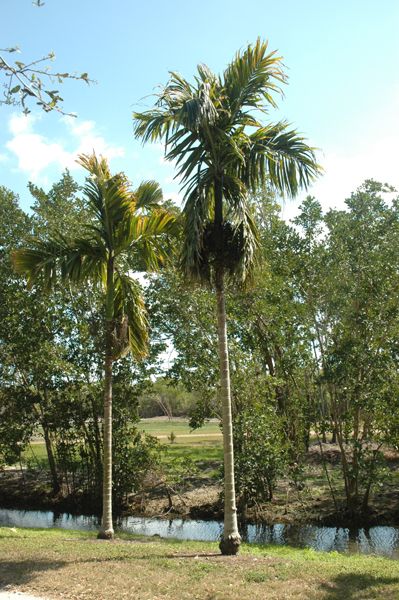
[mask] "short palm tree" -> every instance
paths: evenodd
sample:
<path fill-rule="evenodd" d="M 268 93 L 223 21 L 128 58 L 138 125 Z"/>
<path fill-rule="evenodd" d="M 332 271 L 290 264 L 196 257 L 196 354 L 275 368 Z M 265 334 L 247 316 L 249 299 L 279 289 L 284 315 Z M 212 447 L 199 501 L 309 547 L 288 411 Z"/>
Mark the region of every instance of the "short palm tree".
<path fill-rule="evenodd" d="M 187 278 L 212 283 L 216 289 L 224 447 L 225 493 L 224 534 L 220 545 L 222 553 L 233 554 L 238 551 L 240 540 L 237 524 L 235 493 L 231 400 L 228 350 L 226 333 L 225 286 L 226 275 L 241 282 L 247 280 L 254 266 L 258 239 L 248 200 L 248 193 L 267 183 L 279 192 L 294 196 L 301 187 L 306 188 L 319 171 L 312 148 L 285 121 L 263 125 L 259 119 L 266 114 L 269 107 L 275 107 L 274 93 L 281 91 L 280 87 L 285 80 L 280 57 L 268 52 L 267 43 L 258 41 L 236 56 L 221 76 L 214 75 L 206 65 L 200 65 L 192 84 L 173 71 L 167 84 L 158 95 L 154 108 L 142 113 L 135 113 L 135 135 L 146 141 L 165 140 L 165 157 L 176 163 L 185 194 L 184 214 L 185 218 L 182 266 Z"/>
<path fill-rule="evenodd" d="M 174 223 L 174 216 L 161 208 L 162 193 L 156 181 L 143 182 L 135 192 L 131 191 L 127 180 L 123 174 L 111 175 L 106 160 L 92 155 L 80 155 L 79 162 L 89 173 L 84 192 L 92 219 L 85 227 L 85 233 L 80 239 L 66 240 L 61 233 L 49 239 L 32 239 L 30 247 L 13 252 L 14 267 L 19 273 L 27 275 L 29 285 L 39 281 L 49 290 L 57 280 L 79 284 L 89 281 L 103 289 L 105 302 L 104 361 L 104 410 L 103 505 L 102 523 L 99 538 L 113 538 L 112 503 L 112 380 L 113 362 L 130 351 L 135 358 L 140 359 L 146 354 L 148 333 L 147 317 L 140 286 L 131 275 L 135 256 L 147 270 L 157 269 L 165 260 L 164 242 Z"/>

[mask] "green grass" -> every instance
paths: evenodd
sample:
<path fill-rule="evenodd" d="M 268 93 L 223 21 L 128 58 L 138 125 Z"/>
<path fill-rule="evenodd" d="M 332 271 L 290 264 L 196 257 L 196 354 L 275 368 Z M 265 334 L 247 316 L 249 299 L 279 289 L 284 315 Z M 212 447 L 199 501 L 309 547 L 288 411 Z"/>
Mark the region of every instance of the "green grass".
<path fill-rule="evenodd" d="M 214 422 L 206 424 L 201 428 L 191 433 L 187 419 L 172 420 L 142 419 L 138 425 L 139 429 L 157 437 L 161 443 L 166 446 L 167 457 L 174 458 L 191 458 L 200 469 L 213 469 L 211 476 L 216 475 L 218 471 L 218 466 L 222 460 L 222 438 L 220 429 L 218 424 Z M 48 465 L 45 445 L 43 441 L 38 440 L 31 443 L 29 447 L 23 452 L 22 458 L 25 463 L 29 462 L 33 467 L 36 463 L 36 459 L 44 468 Z M 168 437 L 173 430 L 176 437 L 174 444 L 170 443 Z"/>
<path fill-rule="evenodd" d="M 223 459 L 223 453 L 221 444 L 208 442 L 198 446 L 188 445 L 183 445 L 169 444 L 165 450 L 170 457 L 189 458 L 197 463 L 205 462 L 210 462 L 221 463 Z"/>
<path fill-rule="evenodd" d="M 223 452 L 220 442 L 206 442 L 197 445 L 169 444 L 165 447 L 164 461 L 171 464 L 174 459 L 182 460 L 187 459 L 192 460 L 198 472 L 194 475 L 202 475 L 208 478 L 220 479 L 220 470 L 223 460 Z M 186 474 L 191 476 L 191 473 Z"/>
<path fill-rule="evenodd" d="M 47 465 L 47 454 L 46 450 L 45 443 L 41 441 L 35 441 L 30 444 L 22 454 L 23 462 L 30 462 L 33 466 L 37 460 L 38 462 Z"/>
<path fill-rule="evenodd" d="M 216 436 L 221 438 L 221 431 L 218 423 L 215 422 L 207 423 L 202 427 L 193 431 L 190 428 L 187 419 L 174 419 L 170 421 L 164 419 L 160 420 L 156 419 L 142 419 L 138 425 L 139 429 L 156 436 L 169 436 L 172 431 L 174 432 L 177 437 L 181 436 L 188 437 L 195 441 L 198 437 L 205 438 L 208 436 Z"/>
<path fill-rule="evenodd" d="M 161 441 L 166 448 L 167 453 L 171 456 L 188 457 L 196 461 L 221 461 L 223 456 L 222 451 L 222 444 L 218 441 L 214 441 L 204 440 L 193 444 L 187 443 L 175 443 L 171 444 L 162 440 Z M 41 442 L 33 442 L 23 453 L 23 459 L 34 461 L 34 456 L 39 460 L 47 460 L 45 444 Z"/>
<path fill-rule="evenodd" d="M 0 588 L 15 589 L 48 598 L 82 599 L 87 600 L 129 599 L 152 600 L 273 600 L 277 599 L 330 600 L 361 600 L 378 599 L 391 600 L 399 598 L 399 563 L 389 559 L 358 555 L 354 556 L 295 549 L 288 547 L 264 547 L 243 545 L 239 557 L 220 557 L 216 543 L 186 542 L 134 537 L 125 535 L 115 542 L 96 541 L 94 533 L 59 530 L 40 530 L 0 528 Z"/>

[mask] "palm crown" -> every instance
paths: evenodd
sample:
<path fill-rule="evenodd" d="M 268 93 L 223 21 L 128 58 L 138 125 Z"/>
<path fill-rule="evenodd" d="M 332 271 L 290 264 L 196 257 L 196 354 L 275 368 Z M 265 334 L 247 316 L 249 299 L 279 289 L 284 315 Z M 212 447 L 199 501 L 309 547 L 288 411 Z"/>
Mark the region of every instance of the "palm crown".
<path fill-rule="evenodd" d="M 60 233 L 48 239 L 32 238 L 29 247 L 13 252 L 13 262 L 17 271 L 27 276 L 30 285 L 40 280 L 46 288 L 51 288 L 57 279 L 78 284 L 88 280 L 102 287 L 107 293 L 112 288 L 112 314 L 114 325 L 114 359 L 129 349 L 137 359 L 145 355 L 147 342 L 147 318 L 140 287 L 130 274 L 134 267 L 134 255 L 149 270 L 157 269 L 165 261 L 164 238 L 174 224 L 174 216 L 161 208 L 162 193 L 157 183 L 152 181 L 143 182 L 134 192 L 123 174 L 111 175 L 107 162 L 103 157 L 99 159 L 94 155 L 80 155 L 79 162 L 90 174 L 84 189 L 91 221 L 83 226 L 84 232 L 82 237 L 70 240 Z M 112 262 L 111 282 L 109 266 Z"/>
<path fill-rule="evenodd" d="M 221 261 L 225 271 L 240 275 L 244 281 L 253 266 L 257 241 L 257 235 L 248 202 L 248 193 L 267 182 L 280 192 L 294 196 L 302 186 L 306 188 L 319 171 L 312 148 L 284 121 L 263 126 L 259 118 L 267 112 L 267 106 L 276 107 L 273 95 L 280 92 L 285 79 L 280 58 L 273 52 L 267 53 L 267 43 L 259 41 L 237 55 L 221 76 L 217 76 L 206 66 L 200 64 L 193 85 L 173 71 L 168 83 L 160 93 L 154 109 L 136 114 L 135 135 L 146 140 L 165 139 L 166 158 L 176 162 L 185 193 L 185 221 L 184 244 L 182 256 L 183 269 L 188 276 L 208 280 L 211 271 L 210 267 Z"/>

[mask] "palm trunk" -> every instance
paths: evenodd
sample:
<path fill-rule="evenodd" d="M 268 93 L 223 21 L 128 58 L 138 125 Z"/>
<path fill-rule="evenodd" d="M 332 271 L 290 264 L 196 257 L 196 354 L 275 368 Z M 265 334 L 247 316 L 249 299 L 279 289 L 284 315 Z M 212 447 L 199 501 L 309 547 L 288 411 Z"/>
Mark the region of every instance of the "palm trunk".
<path fill-rule="evenodd" d="M 220 549 L 223 555 L 234 555 L 238 553 L 241 539 L 238 529 L 235 489 L 233 436 L 231 398 L 229 364 L 224 288 L 224 280 L 223 271 L 220 267 L 216 275 L 217 316 L 218 324 L 218 337 L 220 368 L 222 404 L 223 432 L 224 462 L 224 530 L 222 539 L 220 543 Z"/>
<path fill-rule="evenodd" d="M 110 256 L 107 266 L 107 287 L 106 310 L 105 351 L 104 384 L 104 414 L 103 437 L 103 481 L 102 524 L 98 537 L 102 539 L 112 539 L 114 535 L 112 516 L 112 367 L 113 361 L 112 357 L 113 349 L 113 345 L 112 341 L 114 324 L 113 319 L 114 283 L 114 266 L 113 257 Z"/>

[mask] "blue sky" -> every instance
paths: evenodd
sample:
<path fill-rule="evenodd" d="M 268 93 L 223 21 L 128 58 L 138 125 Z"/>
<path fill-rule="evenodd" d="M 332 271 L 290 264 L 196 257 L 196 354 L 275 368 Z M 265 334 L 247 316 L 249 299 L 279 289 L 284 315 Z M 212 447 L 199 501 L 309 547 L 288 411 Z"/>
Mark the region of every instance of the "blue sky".
<path fill-rule="evenodd" d="M 29 179 L 46 188 L 57 180 L 66 165 L 78 179 L 81 174 L 73 161 L 77 152 L 95 149 L 109 156 L 113 170 L 124 170 L 135 184 L 146 178 L 156 178 L 161 184 L 167 197 L 179 198 L 178 184 L 173 180 L 173 167 L 163 160 L 161 146 L 142 146 L 132 135 L 132 110 L 151 105 L 150 95 L 159 84 L 166 83 L 169 70 L 177 70 L 189 79 L 199 62 L 207 63 L 214 71 L 222 71 L 236 51 L 259 37 L 269 40 L 269 47 L 283 56 L 289 78 L 279 110 L 269 114 L 272 119 L 286 117 L 319 149 L 318 158 L 326 173 L 310 190 L 326 207 L 343 205 L 344 198 L 367 177 L 388 181 L 399 188 L 398 152 L 399 128 L 399 2 L 395 0 L 318 0 L 272 2 L 268 0 L 203 0 L 199 3 L 179 0 L 148 0 L 144 2 L 132 0 L 46 0 L 43 8 L 34 8 L 30 0 L 1 0 L 0 47 L 21 46 L 20 61 L 38 57 L 53 49 L 56 53 L 54 68 L 64 71 L 88 72 L 98 83 L 89 87 L 78 81 L 62 85 L 66 109 L 79 114 L 77 119 L 35 112 L 28 119 L 9 107 L 0 107 L 0 183 L 19 193 L 23 207 L 28 208 L 31 202 L 26 186 Z M 286 217 L 292 216 L 305 191 L 297 201 L 284 206 Z"/>

